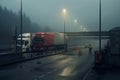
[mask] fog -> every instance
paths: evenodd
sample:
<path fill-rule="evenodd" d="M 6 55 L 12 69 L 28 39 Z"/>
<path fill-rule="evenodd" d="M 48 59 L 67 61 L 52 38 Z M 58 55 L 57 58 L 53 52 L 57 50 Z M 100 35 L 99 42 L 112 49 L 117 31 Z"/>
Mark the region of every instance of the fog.
<path fill-rule="evenodd" d="M 63 31 L 63 24 L 64 20 L 62 12 L 63 7 L 64 8 L 67 10 L 66 21 L 66 31 L 72 31 L 76 30 L 77 31 L 81 31 L 80 25 L 81 26 L 85 27 L 88 31 L 98 30 L 99 14 L 99 0 L 23 0 L 22 5 L 23 3 L 23 13 L 27 13 L 25 14 L 30 17 L 31 21 L 34 22 L 38 23 L 39 25 L 43 27 L 47 26 L 53 30 L 54 31 Z M 120 4 L 119 6 L 120 0 L 102 0 L 102 30 L 108 30 L 112 28 L 120 25 L 119 20 L 120 22 L 120 9 L 119 11 Z M 16 13 L 18 13 L 20 10 L 20 0 L 0 0 L 0 5 L 4 7 L 4 6 Z M 77 19 L 77 21 L 76 25 L 74 25 L 74 19 Z"/>

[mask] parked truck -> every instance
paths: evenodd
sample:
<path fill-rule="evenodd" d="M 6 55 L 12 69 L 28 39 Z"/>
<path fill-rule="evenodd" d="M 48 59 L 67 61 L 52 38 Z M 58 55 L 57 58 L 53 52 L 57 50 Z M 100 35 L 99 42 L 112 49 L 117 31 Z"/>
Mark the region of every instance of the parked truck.
<path fill-rule="evenodd" d="M 66 42 L 67 38 L 66 34 L 65 36 L 65 40 L 64 37 L 64 33 L 56 32 L 38 32 L 36 33 L 23 33 L 22 36 L 22 52 L 28 52 L 32 51 L 33 52 L 38 52 L 39 50 L 39 52 L 51 50 L 58 50 L 65 49 L 67 47 L 67 43 L 63 43 Z M 17 51 L 20 51 L 21 49 L 21 35 L 19 35 L 17 39 Z"/>
<path fill-rule="evenodd" d="M 95 66 L 98 68 L 110 68 L 119 67 L 120 69 L 120 27 L 115 27 L 117 28 L 113 28 L 113 29 L 109 31 L 109 39 L 106 45 L 101 51 L 101 53 L 98 51 L 95 52 Z"/>
<path fill-rule="evenodd" d="M 67 38 L 66 34 L 65 36 L 65 40 L 64 37 L 64 33 L 56 32 L 38 32 L 38 34 L 37 32 L 33 38 L 32 43 L 32 51 L 42 51 L 55 50 L 64 49 L 66 47 L 67 43 L 63 43 L 66 42 Z"/>
<path fill-rule="evenodd" d="M 30 52 L 31 50 L 32 40 L 34 36 L 34 33 L 23 33 L 22 36 L 22 52 Z M 17 50 L 18 52 L 21 51 L 21 34 L 19 34 L 17 38 Z"/>

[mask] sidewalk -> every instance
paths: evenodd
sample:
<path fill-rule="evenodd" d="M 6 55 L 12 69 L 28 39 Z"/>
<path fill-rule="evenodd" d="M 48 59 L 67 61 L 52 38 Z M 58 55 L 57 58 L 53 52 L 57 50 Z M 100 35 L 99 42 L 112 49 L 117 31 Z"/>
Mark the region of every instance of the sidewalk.
<path fill-rule="evenodd" d="M 90 71 L 84 79 L 85 80 L 120 80 L 120 70 L 116 71 L 118 70 L 114 71 L 116 70 L 112 71 L 108 71 L 102 72 L 97 72 L 93 69 L 90 70 Z"/>

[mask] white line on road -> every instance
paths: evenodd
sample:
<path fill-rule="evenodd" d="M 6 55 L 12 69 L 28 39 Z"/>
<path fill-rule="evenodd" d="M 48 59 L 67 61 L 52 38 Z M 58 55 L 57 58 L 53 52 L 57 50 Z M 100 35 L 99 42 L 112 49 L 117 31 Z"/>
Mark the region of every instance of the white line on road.
<path fill-rule="evenodd" d="M 56 69 L 54 69 L 53 72 L 58 70 Z"/>
<path fill-rule="evenodd" d="M 47 72 L 49 74 L 53 72 Z"/>
<path fill-rule="evenodd" d="M 47 75 L 42 74 L 44 75 L 41 75 L 37 78 L 42 78 L 46 76 Z"/>
<path fill-rule="evenodd" d="M 82 80 L 85 80 L 90 72 L 92 70 L 89 70 L 85 75 Z"/>

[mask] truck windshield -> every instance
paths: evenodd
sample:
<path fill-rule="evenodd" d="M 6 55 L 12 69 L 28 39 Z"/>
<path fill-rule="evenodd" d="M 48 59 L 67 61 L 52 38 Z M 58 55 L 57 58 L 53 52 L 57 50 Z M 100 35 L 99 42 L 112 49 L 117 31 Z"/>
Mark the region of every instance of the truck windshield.
<path fill-rule="evenodd" d="M 21 40 L 18 40 L 17 43 L 19 45 L 21 45 Z M 22 44 L 26 43 L 24 42 L 26 41 L 22 40 Z"/>
<path fill-rule="evenodd" d="M 44 39 L 40 37 L 36 37 L 33 39 L 33 43 L 43 43 L 44 41 Z"/>

